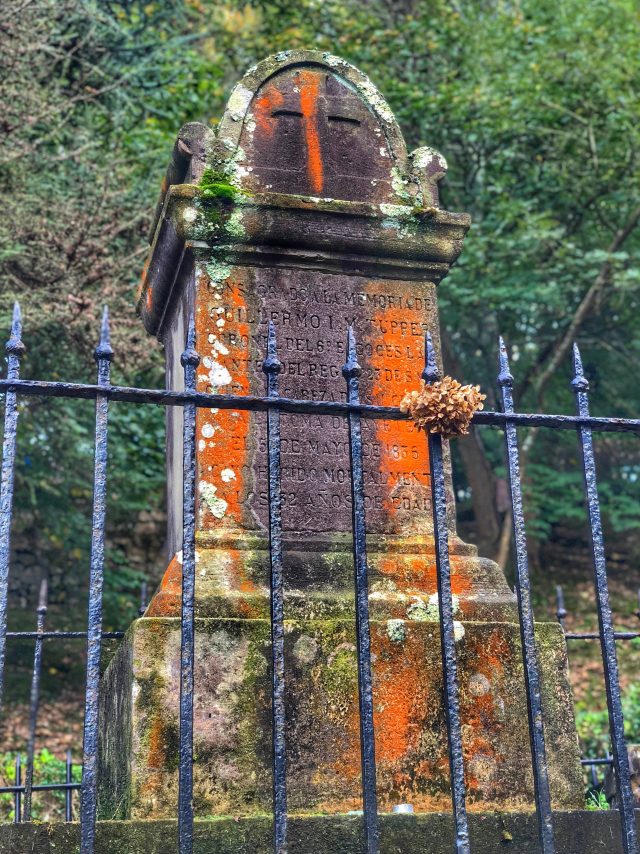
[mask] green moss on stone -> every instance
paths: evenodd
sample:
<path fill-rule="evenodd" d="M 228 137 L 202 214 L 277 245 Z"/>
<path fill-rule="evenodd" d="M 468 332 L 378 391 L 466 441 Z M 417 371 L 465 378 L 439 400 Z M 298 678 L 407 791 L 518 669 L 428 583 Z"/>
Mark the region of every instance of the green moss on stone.
<path fill-rule="evenodd" d="M 204 169 L 199 185 L 202 198 L 209 199 L 219 199 L 232 202 L 235 200 L 236 188 L 230 183 L 228 178 L 222 171 L 211 168 Z"/>
<path fill-rule="evenodd" d="M 384 815 L 380 816 L 380 854 L 449 854 L 453 844 L 453 823 L 451 814 Z M 271 816 L 257 816 L 249 819 L 228 817 L 196 821 L 194 827 L 194 854 L 271 854 L 273 826 Z M 289 817 L 289 850 L 294 854 L 353 854 L 363 849 L 362 820 L 359 816 L 305 816 Z M 554 813 L 554 826 L 557 849 L 568 854 L 622 854 L 617 811 L 576 811 Z M 175 821 L 123 821 L 119 822 L 99 822 L 96 829 L 95 854 L 174 854 L 177 846 L 177 825 Z M 537 854 L 539 847 L 535 814 L 514 813 L 507 817 L 490 813 L 469 815 L 470 828 L 475 850 L 485 852 L 513 851 L 519 854 Z M 79 850 L 79 824 L 44 824 L 0 825 L 0 851 L 4 854 L 77 854 Z"/>

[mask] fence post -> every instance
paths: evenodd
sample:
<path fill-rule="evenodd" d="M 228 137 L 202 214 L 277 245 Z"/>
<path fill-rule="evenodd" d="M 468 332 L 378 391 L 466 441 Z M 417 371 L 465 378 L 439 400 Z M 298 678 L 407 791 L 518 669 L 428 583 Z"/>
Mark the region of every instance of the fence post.
<path fill-rule="evenodd" d="M 178 807 L 178 834 L 180 854 L 191 854 L 193 847 L 193 711 L 195 626 L 194 621 L 195 577 L 195 493 L 196 471 L 195 436 L 196 404 L 188 401 L 183 408 L 183 539 L 180 681 L 179 780 Z M 196 385 L 196 369 L 200 361 L 195 345 L 195 320 L 192 314 L 189 320 L 186 348 L 181 357 L 184 374 L 185 391 L 194 393 Z"/>
<path fill-rule="evenodd" d="M 97 799 L 97 768 L 100 670 L 102 641 L 102 599 L 104 572 L 104 535 L 106 512 L 106 499 L 108 407 L 109 397 L 107 393 L 99 393 L 96 397 L 95 447 L 94 470 L 94 486 L 87 638 L 87 666 L 83 754 L 83 769 L 81 795 L 81 854 L 94 854 Z M 95 352 L 98 385 L 107 388 L 110 384 L 110 365 L 113 355 L 110 340 L 108 311 L 105 306 L 102 321 L 100 340 Z"/>
<path fill-rule="evenodd" d="M 347 417 L 348 422 L 352 503 L 352 527 L 355 580 L 357 651 L 358 660 L 360 739 L 364 820 L 367 854 L 377 854 L 379 846 L 376 781 L 375 746 L 373 711 L 373 695 L 371 665 L 371 649 L 368 599 L 369 595 L 362 454 L 361 415 L 350 410 Z M 355 337 L 353 327 L 348 326 L 346 362 L 342 370 L 347 386 L 347 403 L 355 405 L 359 404 L 359 379 L 361 368 L 357 361 Z"/>
<path fill-rule="evenodd" d="M 624 726 L 618 670 L 616 643 L 609 597 L 606 564 L 591 427 L 585 424 L 578 424 L 577 431 L 581 449 L 594 569 L 594 577 L 600 638 L 614 766 L 620 797 L 620 816 L 624 854 L 639 854 L 634 811 L 634 801 L 631 787 L 629 761 L 624 733 Z M 576 397 L 576 410 L 578 417 L 589 418 L 588 388 L 590 384 L 584 374 L 581 357 L 577 344 L 573 346 L 574 374 L 571 385 Z"/>
<path fill-rule="evenodd" d="M 31 822 L 31 814 L 33 779 L 36 730 L 39 702 L 40 680 L 42 660 L 43 636 L 47 606 L 47 582 L 44 578 L 41 583 L 37 613 L 37 624 L 32 675 L 30 703 L 29 733 L 27 748 L 27 763 L 25 779 L 24 816 L 24 821 Z"/>
<path fill-rule="evenodd" d="M 280 457 L 280 412 L 278 407 L 269 407 L 267 415 L 268 483 L 269 515 L 270 593 L 272 652 L 272 710 L 273 756 L 274 830 L 275 854 L 287 854 L 287 820 L 285 680 L 284 633 L 284 605 L 282 551 L 282 523 Z M 269 398 L 277 398 L 280 394 L 278 376 L 283 366 L 277 356 L 275 329 L 271 320 L 268 329 L 267 355 L 261 367 L 267 378 L 267 394 Z"/>
<path fill-rule="evenodd" d="M 18 409 L 16 392 L 7 388 L 5 400 L 5 412 L 2 463 L 0 478 L 0 709 L 2 705 L 4 669 L 6 651 L 6 640 L 11 527 L 13 503 L 15 460 L 17 433 Z M 19 305 L 16 301 L 14 306 L 12 324 L 10 337 L 6 345 L 6 351 L 8 355 L 7 380 L 19 380 L 20 360 L 25 350 L 22 340 L 22 319 Z"/>
<path fill-rule="evenodd" d="M 555 849 L 548 768 L 544 732 L 540 678 L 530 584 L 526 535 L 523 507 L 517 429 L 514 422 L 507 420 L 505 424 L 505 434 L 516 560 L 516 572 L 515 576 L 525 683 L 535 799 L 540 843 L 543 854 L 554 854 Z M 514 415 L 514 409 L 512 392 L 513 381 L 504 340 L 499 338 L 499 369 L 498 382 L 502 391 L 503 409 L 506 415 Z"/>
<path fill-rule="evenodd" d="M 440 628 L 446 715 L 453 812 L 455 827 L 455 854 L 471 854 L 466 806 L 463 750 L 459 706 L 456 651 L 455 646 L 455 632 L 451 586 L 451 573 L 448 543 L 446 486 L 441 435 L 429 432 L 428 439 L 434 524 L 434 531 Z M 425 341 L 425 366 L 421 378 L 428 384 L 438 381 L 441 377 L 436 361 L 431 335 L 427 333 Z"/>

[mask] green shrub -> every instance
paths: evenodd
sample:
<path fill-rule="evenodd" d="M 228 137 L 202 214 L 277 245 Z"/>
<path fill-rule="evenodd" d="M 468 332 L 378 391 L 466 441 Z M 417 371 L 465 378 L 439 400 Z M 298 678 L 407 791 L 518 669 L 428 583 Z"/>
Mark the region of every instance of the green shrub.
<path fill-rule="evenodd" d="M 65 791 L 49 790 L 51 791 L 33 792 L 31 816 L 34 821 L 59 821 L 65 819 Z M 66 781 L 66 761 L 56 757 L 46 749 L 42 749 L 34 756 L 34 785 L 61 783 Z M 15 767 L 16 754 L 3 752 L 0 756 L 0 785 L 4 787 L 14 785 L 16 780 Z M 15 819 L 14 804 L 14 795 L 10 793 L 0 794 L 0 822 L 11 822 Z M 81 781 L 81 764 L 74 764 L 72 771 L 72 779 L 76 784 Z M 23 784 L 26 768 L 26 755 L 21 754 Z M 72 797 L 77 807 L 79 796 L 77 790 Z"/>
<path fill-rule="evenodd" d="M 581 747 L 582 755 L 586 757 L 605 756 L 610 750 L 609 727 L 607 710 L 592 710 L 583 708 L 582 705 L 576 705 L 576 723 Z M 640 743 L 640 683 L 631 683 L 623 695 L 622 699 L 625 733 L 628 743 Z"/>

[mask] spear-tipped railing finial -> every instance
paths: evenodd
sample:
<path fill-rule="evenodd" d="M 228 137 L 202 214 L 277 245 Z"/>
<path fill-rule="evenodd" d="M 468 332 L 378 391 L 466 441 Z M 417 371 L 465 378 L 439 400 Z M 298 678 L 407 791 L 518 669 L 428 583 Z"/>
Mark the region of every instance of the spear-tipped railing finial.
<path fill-rule="evenodd" d="M 181 363 L 183 367 L 192 366 L 190 367 L 196 368 L 200 362 L 200 358 L 195 346 L 196 339 L 195 322 L 195 318 L 193 314 L 191 314 L 188 326 L 186 346 L 185 349 L 181 355 Z"/>
<path fill-rule="evenodd" d="M 499 372 L 497 380 L 501 388 L 509 387 L 510 388 L 513 386 L 514 378 L 510 370 L 510 367 L 508 353 L 505 342 L 502 336 L 499 336 Z"/>
<path fill-rule="evenodd" d="M 586 393 L 589 388 L 589 382 L 584 373 L 580 351 L 577 343 L 574 342 L 573 347 L 573 364 L 574 374 L 571 385 L 575 393 Z"/>
<path fill-rule="evenodd" d="M 25 353 L 25 346 L 22 340 L 22 317 L 19 303 L 15 300 L 12 319 L 11 333 L 6 345 L 6 351 L 9 356 L 17 360 Z"/>
<path fill-rule="evenodd" d="M 278 374 L 282 369 L 282 364 L 277 355 L 277 342 L 275 328 L 273 321 L 269 321 L 268 327 L 267 354 L 262 366 L 264 373 L 269 374 Z"/>
<path fill-rule="evenodd" d="M 109 313 L 108 308 L 105 304 L 103 311 L 101 323 L 100 338 L 94 353 L 94 358 L 98 361 L 103 360 L 112 361 L 114 352 L 111 346 L 110 339 L 110 334 Z"/>
<path fill-rule="evenodd" d="M 427 332 L 425 338 L 425 366 L 422 372 L 421 377 L 426 384 L 431 384 L 440 380 L 442 376 L 439 368 L 437 364 L 436 355 L 431 332 Z"/>

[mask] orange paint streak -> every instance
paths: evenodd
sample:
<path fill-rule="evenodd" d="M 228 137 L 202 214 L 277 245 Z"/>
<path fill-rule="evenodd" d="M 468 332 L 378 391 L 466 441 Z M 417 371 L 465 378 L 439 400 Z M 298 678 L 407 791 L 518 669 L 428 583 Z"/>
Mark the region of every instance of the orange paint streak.
<path fill-rule="evenodd" d="M 255 122 L 259 129 L 267 136 L 272 136 L 275 128 L 275 121 L 272 114 L 283 105 L 284 98 L 283 94 L 272 84 L 266 87 L 255 101 L 253 112 Z"/>
<path fill-rule="evenodd" d="M 300 94 L 300 105 L 303 116 L 303 125 L 307 150 L 307 162 L 309 178 L 313 192 L 321 193 L 323 186 L 323 167 L 318 130 L 318 104 L 320 76 L 317 72 L 301 71 L 299 76 L 301 81 Z"/>
<path fill-rule="evenodd" d="M 382 649 L 375 650 L 378 657 L 376 664 L 376 705 L 377 713 L 374 713 L 374 724 L 376 736 L 376 755 L 383 764 L 396 763 L 401 760 L 410 752 L 418 749 L 421 734 L 419 704 L 426 699 L 424 695 L 424 669 L 421 655 L 417 654 L 417 646 L 407 639 L 402 658 L 389 649 L 390 654 L 384 655 Z"/>
<path fill-rule="evenodd" d="M 411 775 L 405 772 L 404 767 L 407 761 L 420 752 L 420 742 L 424 726 L 424 710 L 429 708 L 427 701 L 429 675 L 425 667 L 425 653 L 423 640 L 419 632 L 408 636 L 400 647 L 389 639 L 383 631 L 372 634 L 372 651 L 374 658 L 374 694 L 375 698 L 374 713 L 375 745 L 376 755 L 381 774 L 385 777 L 392 776 L 395 790 L 409 788 Z M 348 746 L 334 770 L 343 778 L 358 783 L 360 776 L 359 719 L 357 696 L 354 694 L 343 718 L 338 723 L 348 739 Z"/>
<path fill-rule="evenodd" d="M 158 589 L 152 598 L 145 612 L 145 617 L 163 617 L 180 616 L 182 585 L 182 565 L 178 561 L 177 556 L 174 556 L 166 570 Z"/>
<path fill-rule="evenodd" d="M 154 718 L 149 731 L 149 737 L 147 759 L 148 766 L 153 769 L 159 769 L 163 767 L 166 761 L 166 750 L 165 727 L 162 718 L 158 716 Z"/>
<path fill-rule="evenodd" d="M 373 403 L 396 407 L 406 391 L 418 385 L 420 369 L 424 346 L 422 336 L 413 334 L 405 309 L 393 307 L 377 310 L 372 319 L 372 352 L 370 363 L 375 378 L 372 389 Z M 394 494 L 408 496 L 419 502 L 430 501 L 430 485 L 427 443 L 423 434 L 417 433 L 410 422 L 393 422 L 377 420 L 375 424 L 375 437 L 381 446 L 380 470 L 384 472 L 391 487 L 384 499 L 384 506 L 390 519 L 397 518 L 400 512 L 393 501 Z M 404 522 L 413 523 L 413 528 L 421 515 L 414 507 L 409 507 L 404 515 Z M 400 354 L 392 360 L 387 356 L 389 352 Z M 423 318 L 415 316 L 415 320 L 419 323 Z M 406 524 L 399 526 L 406 533 Z"/>
<path fill-rule="evenodd" d="M 198 477 L 200 490 L 200 509 L 198 530 L 209 530 L 220 527 L 242 527 L 245 513 L 247 486 L 244 475 L 248 471 L 247 452 L 250 418 L 249 413 L 244 411 L 198 409 L 196 424 Z M 221 393 L 250 394 L 249 355 L 246 349 L 251 332 L 247 318 L 247 307 L 241 282 L 230 279 L 225 282 L 220 296 L 212 296 L 207 275 L 202 275 L 198 283 L 197 304 L 209 310 L 198 312 L 196 320 L 196 345 L 202 357 L 209 356 L 214 370 L 231 379 L 229 383 L 215 386 L 204 360 L 197 370 L 197 390 L 211 392 L 217 388 Z M 220 499 L 216 516 L 207 504 L 202 484 L 207 489 L 215 488 L 215 499 Z M 216 349 L 216 345 L 222 345 L 222 349 Z"/>

